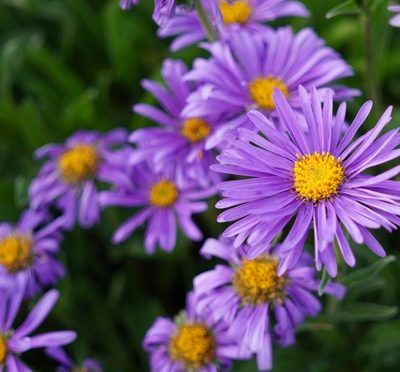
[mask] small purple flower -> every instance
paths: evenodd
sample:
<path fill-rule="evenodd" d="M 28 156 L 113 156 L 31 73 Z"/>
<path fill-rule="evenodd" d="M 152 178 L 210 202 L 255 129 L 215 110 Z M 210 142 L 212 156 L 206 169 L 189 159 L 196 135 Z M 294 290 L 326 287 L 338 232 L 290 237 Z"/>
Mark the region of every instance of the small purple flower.
<path fill-rule="evenodd" d="M 270 370 L 272 366 L 272 341 L 278 342 L 280 346 L 285 347 L 295 343 L 295 330 L 304 320 L 308 316 L 315 316 L 321 309 L 321 304 L 312 293 L 318 289 L 319 284 L 315 277 L 312 258 L 307 254 L 302 254 L 296 265 L 282 276 L 278 276 L 277 270 L 282 253 L 278 246 L 271 250 L 264 249 L 257 258 L 252 259 L 247 255 L 248 247 L 242 246 L 236 250 L 232 249 L 232 239 L 208 239 L 201 250 L 201 254 L 207 258 L 218 257 L 228 262 L 230 266 L 222 265 L 217 265 L 214 270 L 200 274 L 194 280 L 194 292 L 198 298 L 199 312 L 209 309 L 215 321 L 224 321 L 228 326 L 227 334 L 237 342 L 241 350 L 248 350 L 252 353 L 256 353 L 259 370 Z M 344 287 L 338 284 L 331 283 L 325 288 L 325 292 L 342 299 L 345 291 Z"/>
<path fill-rule="evenodd" d="M 117 129 L 103 135 L 95 131 L 80 131 L 69 137 L 64 144 L 52 144 L 44 146 L 36 151 L 35 156 L 39 159 L 47 157 L 48 159 L 37 177 L 33 180 L 29 190 L 32 208 L 38 210 L 54 206 L 60 209 L 64 223 L 64 229 L 71 229 L 77 220 L 82 227 L 90 227 L 99 221 L 100 214 L 97 197 L 96 179 L 107 182 L 113 178 L 112 170 L 108 164 L 108 160 L 112 155 L 112 147 L 124 143 L 128 134 L 122 129 Z"/>
<path fill-rule="evenodd" d="M 131 164 L 135 164 L 145 160 L 151 161 L 157 172 L 172 164 L 176 167 L 176 172 L 186 178 L 199 180 L 204 185 L 217 182 L 221 178 L 218 174 L 210 171 L 209 167 L 216 162 L 213 147 L 213 132 L 220 119 L 212 116 L 201 117 L 183 118 L 181 113 L 186 104 L 186 100 L 192 89 L 192 85 L 182 80 L 182 76 L 187 72 L 187 68 L 182 61 L 165 60 L 163 65 L 162 76 L 168 84 L 167 89 L 153 81 L 144 80 L 142 84 L 145 89 L 157 98 L 162 106 L 162 110 L 147 104 L 138 104 L 134 106 L 134 112 L 149 118 L 162 126 L 157 128 L 144 128 L 134 131 L 129 138 L 138 146 L 131 159 Z"/>
<path fill-rule="evenodd" d="M 60 219 L 49 222 L 49 216 L 45 213 L 28 210 L 23 213 L 18 223 L 14 226 L 7 223 L 0 223 L 0 276 L 6 276 L 12 279 L 17 275 L 22 274 L 27 277 L 27 284 L 25 297 L 32 297 L 42 289 L 54 285 L 64 274 L 64 267 L 55 257 L 59 251 L 59 247 L 62 236 L 61 232 L 62 222 Z"/>
<path fill-rule="evenodd" d="M 145 247 L 148 254 L 154 253 L 157 244 L 164 250 L 169 252 L 174 249 L 176 242 L 177 224 L 180 226 L 186 236 L 195 241 L 202 239 L 202 234 L 191 218 L 192 214 L 202 212 L 207 209 L 207 203 L 201 200 L 215 193 L 215 187 L 205 189 L 199 186 L 198 182 L 180 179 L 171 168 L 166 168 L 157 173 L 147 162 L 143 162 L 133 167 L 127 164 L 126 160 L 130 155 L 132 150 L 126 149 L 121 151 L 120 174 L 115 176 L 114 183 L 115 189 L 111 191 L 105 191 L 100 194 L 100 203 L 102 207 L 112 206 L 129 207 L 137 207 L 141 209 L 119 227 L 113 236 L 113 243 L 119 243 L 127 239 L 137 228 L 148 220 L 145 236 Z"/>
<path fill-rule="evenodd" d="M 188 104 L 183 113 L 187 117 L 200 117 L 212 114 L 230 118 L 220 125 L 221 131 L 231 128 L 241 127 L 248 122 L 246 114 L 250 109 L 257 109 L 269 116 L 276 116 L 275 106 L 272 95 L 275 88 L 281 90 L 288 100 L 292 108 L 300 110 L 300 100 L 298 94 L 298 86 L 302 85 L 309 91 L 315 86 L 322 97 L 328 86 L 335 90 L 335 100 L 354 96 L 357 92 L 351 89 L 338 87 L 332 88 L 330 84 L 335 80 L 353 75 L 351 67 L 333 50 L 325 46 L 323 41 L 310 29 L 304 29 L 295 35 L 290 27 L 284 27 L 274 31 L 267 31 L 263 33 L 231 32 L 229 41 L 206 44 L 205 48 L 212 54 L 210 59 L 197 59 L 194 64 L 194 68 L 187 74 L 185 78 L 203 85 L 188 97 Z"/>
<path fill-rule="evenodd" d="M 193 295 L 189 295 L 186 310 L 177 316 L 174 322 L 167 318 L 158 318 L 146 334 L 143 344 L 144 349 L 150 354 L 150 366 L 152 372 L 161 371 L 182 372 L 186 371 L 207 372 L 228 371 L 233 359 L 248 359 L 249 353 L 240 351 L 235 343 L 227 333 L 227 326 L 222 322 L 215 322 L 211 316 L 199 313 L 196 308 L 197 304 Z"/>
<path fill-rule="evenodd" d="M 154 0 L 155 5 L 154 3 L 153 19 L 158 25 L 162 25 L 174 14 L 176 5 L 174 0 Z M 120 5 L 121 9 L 125 10 L 129 10 L 133 5 L 137 5 L 139 2 L 139 0 L 120 0 Z"/>
<path fill-rule="evenodd" d="M 120 0 L 120 5 L 121 9 L 125 10 L 129 10 L 133 5 L 137 5 L 139 2 L 139 0 Z"/>
<path fill-rule="evenodd" d="M 26 278 L 20 275 L 13 291 L 0 288 L 0 371 L 4 368 L 10 372 L 25 372 L 30 370 L 19 358 L 20 354 L 32 349 L 63 346 L 74 341 L 76 337 L 76 333 L 71 331 L 58 331 L 40 334 L 31 336 L 31 333 L 39 327 L 47 316 L 54 306 L 59 296 L 58 291 L 52 290 L 46 293 L 34 307 L 21 325 L 16 328 L 11 328 L 15 319 L 25 293 Z"/>
<path fill-rule="evenodd" d="M 55 372 L 76 372 L 80 371 L 85 372 L 102 372 L 103 370 L 102 366 L 95 359 L 89 358 L 84 360 L 81 364 L 77 365 L 67 354 L 62 348 L 56 347 L 46 349 L 46 354 L 60 364 L 57 368 Z"/>
<path fill-rule="evenodd" d="M 327 91 L 322 108 L 318 92 L 314 89 L 311 96 L 300 86 L 299 97 L 304 117 L 296 116 L 285 97 L 279 90 L 275 91 L 274 97 L 278 115 L 289 135 L 274 130 L 271 121 L 257 111 L 250 112 L 249 117 L 261 134 L 239 128 L 239 139 L 231 141 L 231 148 L 218 157 L 220 164 L 213 168 L 224 173 L 248 177 L 244 179 L 221 183 L 219 187 L 225 198 L 216 205 L 220 208 L 231 208 L 219 215 L 218 222 L 235 222 L 223 233 L 227 237 L 235 237 L 235 247 L 246 241 L 254 248 L 251 253 L 254 258 L 260 253 L 258 248 L 270 244 L 289 222 L 294 221 L 281 246 L 287 257 L 280 261 L 279 275 L 295 266 L 311 226 L 313 230 L 316 266 L 319 271 L 324 266 L 331 277 L 337 275 L 337 264 L 334 252 L 335 241 L 345 262 L 351 266 L 355 266 L 355 258 L 345 232 L 358 244 L 366 244 L 377 256 L 385 256 L 385 251 L 369 230 L 383 227 L 390 232 L 400 224 L 400 182 L 392 180 L 400 171 L 399 165 L 377 175 L 369 175 L 373 167 L 398 158 L 400 139 L 399 129 L 393 129 L 378 137 L 391 119 L 392 106 L 388 108 L 373 128 L 359 138 L 354 138 L 371 110 L 372 102 L 365 103 L 349 126 L 345 125 L 346 104 L 342 103 L 334 116 L 333 109 L 333 92 Z"/>
<path fill-rule="evenodd" d="M 307 17 L 309 14 L 304 5 L 297 1 L 277 0 L 202 0 L 203 6 L 214 26 L 224 39 L 225 31 L 234 28 L 242 28 L 252 32 L 260 31 L 264 33 L 265 29 L 264 23 L 272 21 L 282 17 L 293 16 Z M 171 45 L 171 50 L 176 51 L 204 40 L 206 36 L 204 29 L 200 21 L 196 10 L 182 6 L 177 8 L 176 14 L 167 21 L 159 30 L 159 36 L 163 37 L 176 36 L 176 38 Z"/>
<path fill-rule="evenodd" d="M 393 5 L 388 7 L 389 11 L 396 13 L 396 15 L 391 18 L 389 22 L 392 26 L 396 27 L 400 27 L 400 5 Z"/>

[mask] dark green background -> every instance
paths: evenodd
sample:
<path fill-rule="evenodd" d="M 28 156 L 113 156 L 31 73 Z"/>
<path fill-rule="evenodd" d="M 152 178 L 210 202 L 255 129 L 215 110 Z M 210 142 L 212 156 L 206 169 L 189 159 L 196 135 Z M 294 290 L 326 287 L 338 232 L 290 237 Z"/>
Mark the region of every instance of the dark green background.
<path fill-rule="evenodd" d="M 139 101 L 153 102 L 152 98 L 143 92 L 139 83 L 143 77 L 158 79 L 160 63 L 165 57 L 184 58 L 188 63 L 201 52 L 194 47 L 172 56 L 168 49 L 168 42 L 158 40 L 155 35 L 156 28 L 151 21 L 152 0 L 143 0 L 141 6 L 127 13 L 120 11 L 117 0 L 0 0 L 0 219 L 14 221 L 27 205 L 26 188 L 40 167 L 32 158 L 33 150 L 47 142 L 61 142 L 79 128 L 106 130 L 121 126 L 132 130 L 152 123 L 131 113 L 132 104 Z M 62 296 L 55 310 L 42 329 L 76 329 L 80 338 L 67 349 L 78 360 L 90 355 L 99 358 L 108 371 L 147 371 L 147 356 L 141 351 L 141 340 L 157 315 L 174 316 L 184 305 L 185 293 L 190 290 L 193 275 L 213 267 L 213 263 L 202 260 L 198 255 L 199 244 L 193 244 L 180 236 L 178 246 L 171 256 L 160 253 L 148 258 L 143 252 L 140 232 L 122 246 L 112 246 L 109 241 L 115 227 L 129 215 L 129 211 L 111 209 L 104 212 L 102 224 L 88 231 L 77 229 L 67 235 L 63 244 L 62 258 L 68 269 L 68 275 L 59 285 Z M 322 315 L 299 328 L 297 344 L 289 349 L 274 349 L 275 371 L 397 371 L 400 361 L 400 320 L 397 315 L 400 302 L 400 265 L 398 261 L 399 235 L 380 232 L 378 236 L 391 257 L 380 261 L 363 247 L 354 247 L 358 260 L 357 271 L 342 266 L 339 280 L 349 284 L 348 296 L 342 304 L 328 299 Z M 291 23 L 296 29 L 311 26 L 355 68 L 355 77 L 345 82 L 366 92 L 371 74 L 366 72 L 362 16 L 343 15 L 327 20 L 324 14 L 341 2 L 336 0 L 306 0 L 306 4 L 313 14 L 309 20 L 288 19 L 275 24 Z M 371 16 L 374 29 L 373 49 L 376 60 L 375 72 L 381 103 L 374 110 L 375 117 L 382 113 L 383 106 L 400 103 L 400 30 L 388 26 L 387 0 L 370 0 L 376 7 Z M 206 235 L 216 237 L 223 228 L 212 222 L 217 214 L 211 201 L 209 213 L 196 219 Z M 40 351 L 27 353 L 23 358 L 39 371 L 52 371 L 55 365 L 45 359 Z M 255 365 L 251 362 L 235 364 L 235 371 L 256 371 Z M 351 116 L 367 97 L 366 94 L 350 104 Z M 398 127 L 400 118 L 396 109 L 391 127 Z M 374 117 L 367 124 L 373 125 Z"/>

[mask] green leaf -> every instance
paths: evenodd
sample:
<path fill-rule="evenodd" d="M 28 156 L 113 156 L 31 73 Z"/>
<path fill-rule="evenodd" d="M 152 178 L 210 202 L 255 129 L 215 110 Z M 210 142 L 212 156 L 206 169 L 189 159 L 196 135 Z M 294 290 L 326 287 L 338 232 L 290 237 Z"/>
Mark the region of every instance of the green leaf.
<path fill-rule="evenodd" d="M 351 322 L 374 321 L 383 320 L 388 319 L 396 315 L 399 310 L 397 306 L 390 306 L 380 305 L 372 303 L 354 303 L 347 305 L 343 306 L 340 311 L 335 314 L 334 321 L 345 322 Z"/>
<path fill-rule="evenodd" d="M 330 10 L 326 13 L 326 19 L 330 19 L 337 16 L 346 15 L 356 15 L 361 13 L 361 10 L 358 4 L 353 0 L 347 0 L 336 6 Z"/>

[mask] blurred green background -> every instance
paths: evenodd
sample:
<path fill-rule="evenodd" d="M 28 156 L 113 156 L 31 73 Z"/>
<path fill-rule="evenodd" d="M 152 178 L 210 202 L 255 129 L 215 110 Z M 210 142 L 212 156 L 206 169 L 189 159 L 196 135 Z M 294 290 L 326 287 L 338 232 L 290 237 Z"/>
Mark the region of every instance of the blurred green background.
<path fill-rule="evenodd" d="M 50 142 L 60 142 L 79 128 L 105 130 L 121 126 L 132 130 L 152 123 L 131 113 L 132 104 L 139 101 L 154 102 L 139 86 L 143 77 L 158 79 L 160 63 L 165 57 L 182 58 L 189 63 L 202 52 L 194 47 L 173 55 L 168 50 L 168 41 L 157 40 L 151 17 L 153 1 L 144 0 L 140 6 L 127 13 L 120 11 L 117 0 L 0 0 L 0 219 L 15 221 L 27 204 L 26 188 L 40 167 L 31 157 L 37 147 Z M 184 305 L 185 293 L 191 289 L 193 275 L 213 267 L 213 263 L 202 260 L 198 255 L 199 244 L 192 244 L 182 237 L 172 255 L 159 253 L 151 257 L 144 255 L 140 233 L 121 246 L 111 246 L 110 239 L 113 230 L 131 212 L 124 210 L 109 209 L 103 215 L 103 224 L 86 231 L 78 229 L 67 235 L 63 244 L 62 258 L 68 269 L 68 275 L 59 285 L 62 296 L 54 312 L 42 329 L 64 328 L 77 330 L 80 338 L 67 350 L 78 361 L 90 355 L 101 360 L 107 371 L 148 371 L 147 357 L 141 349 L 141 340 L 156 316 L 174 316 Z M 400 302 L 400 262 L 398 258 L 399 235 L 380 232 L 378 236 L 390 257 L 379 260 L 362 247 L 354 247 L 358 258 L 357 271 L 341 266 L 340 280 L 350 286 L 344 303 L 323 299 L 326 306 L 318 318 L 310 320 L 299 329 L 297 345 L 286 349 L 274 349 L 275 371 L 398 371 L 400 362 L 400 319 L 397 312 Z M 362 101 L 372 95 L 378 95 L 374 116 L 381 114 L 384 106 L 400 103 L 400 30 L 388 26 L 387 0 L 357 1 L 371 6 L 372 48 L 374 60 L 367 71 L 365 40 L 365 17 L 354 15 L 339 15 L 331 19 L 324 17 L 328 11 L 342 2 L 335 0 L 306 0 L 306 4 L 312 13 L 310 20 L 286 19 L 274 25 L 290 24 L 297 28 L 312 27 L 355 68 L 355 77 L 347 80 L 347 84 L 363 90 L 364 95 L 350 104 L 350 113 L 354 114 Z M 212 222 L 217 214 L 210 201 L 210 211 L 196 219 L 206 236 L 217 236 L 223 228 Z M 52 371 L 56 365 L 44 358 L 40 352 L 30 352 L 23 358 L 39 371 Z M 254 363 L 236 363 L 234 371 L 256 371 Z M 340 9 L 353 14 L 354 6 L 350 0 Z M 399 114 L 396 109 L 392 127 L 399 127 Z M 375 93 L 371 91 L 371 77 L 376 77 Z"/>

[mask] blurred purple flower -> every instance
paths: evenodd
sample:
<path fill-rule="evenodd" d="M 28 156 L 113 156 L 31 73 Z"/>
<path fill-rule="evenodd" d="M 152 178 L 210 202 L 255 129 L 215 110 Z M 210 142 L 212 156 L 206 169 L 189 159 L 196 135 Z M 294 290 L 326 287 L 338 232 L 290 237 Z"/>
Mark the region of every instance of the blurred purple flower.
<path fill-rule="evenodd" d="M 283 347 L 289 346 L 295 342 L 295 330 L 304 320 L 306 316 L 315 316 L 321 309 L 321 304 L 313 294 L 319 287 L 319 283 L 316 279 L 312 256 L 303 253 L 294 267 L 282 276 L 278 276 L 277 269 L 282 253 L 278 246 L 271 250 L 264 249 L 256 259 L 249 258 L 247 254 L 248 246 L 242 246 L 237 250 L 232 249 L 232 239 L 208 239 L 201 250 L 201 254 L 207 258 L 218 257 L 228 262 L 230 266 L 222 265 L 217 265 L 214 270 L 200 274 L 194 280 L 194 292 L 198 298 L 199 311 L 211 310 L 214 321 L 223 321 L 229 325 L 227 334 L 237 342 L 241 350 L 248 350 L 252 353 L 257 353 L 258 370 L 270 370 L 272 366 L 272 341 L 276 341 Z M 342 285 L 331 283 L 325 287 L 325 292 L 341 299 L 344 295 L 345 289 Z"/>
<path fill-rule="evenodd" d="M 32 208 L 36 210 L 54 206 L 61 210 L 65 229 L 71 229 L 77 221 L 84 228 L 90 227 L 99 221 L 100 214 L 97 197 L 96 179 L 107 182 L 113 178 L 112 170 L 108 164 L 108 160 L 112 155 L 112 146 L 123 144 L 127 137 L 127 132 L 122 129 L 117 129 L 103 135 L 95 131 L 80 131 L 68 138 L 64 144 L 49 144 L 37 150 L 34 156 L 39 159 L 46 157 L 48 158 L 37 177 L 33 180 L 29 190 Z"/>
<path fill-rule="evenodd" d="M 397 14 L 391 18 L 389 22 L 392 26 L 396 27 L 400 27 L 400 5 L 393 5 L 388 7 L 389 10 Z"/>
<path fill-rule="evenodd" d="M 133 5 L 137 5 L 139 2 L 139 0 L 120 0 L 120 5 L 121 9 L 125 10 L 129 10 Z"/>
<path fill-rule="evenodd" d="M 154 3 L 153 19 L 158 25 L 162 25 L 174 14 L 175 10 L 175 0 L 154 0 L 155 5 Z M 120 0 L 120 5 L 121 9 L 125 10 L 129 10 L 132 5 L 137 5 L 139 2 L 139 0 Z"/>
<path fill-rule="evenodd" d="M 225 29 L 238 28 L 242 28 L 251 31 L 258 31 L 265 32 L 265 27 L 263 23 L 275 20 L 282 17 L 293 16 L 307 17 L 309 14 L 304 5 L 297 1 L 277 0 L 202 0 L 203 6 L 216 30 L 219 32 L 224 39 Z M 163 37 L 176 36 L 176 38 L 171 45 L 171 50 L 176 51 L 199 42 L 206 38 L 206 34 L 198 16 L 197 11 L 184 6 L 177 7 L 175 15 L 168 20 L 158 31 L 159 36 Z"/>
<path fill-rule="evenodd" d="M 54 285 L 60 278 L 64 276 L 65 271 L 63 265 L 54 257 L 59 253 L 60 243 L 62 236 L 61 232 L 62 222 L 60 219 L 49 222 L 49 216 L 45 213 L 28 210 L 23 213 L 18 223 L 14 226 L 7 223 L 0 223 L 0 277 L 7 277 L 11 280 L 17 275 L 25 275 L 27 279 L 26 291 L 25 296 L 30 298 L 37 294 L 41 289 Z"/>
<path fill-rule="evenodd" d="M 59 294 L 56 290 L 52 290 L 46 293 L 41 299 L 33 308 L 22 324 L 16 328 L 11 328 L 15 319 L 25 293 L 26 278 L 20 277 L 13 291 L 9 291 L 5 289 L 0 289 L 0 371 L 4 368 L 10 372 L 26 372 L 31 370 L 19 359 L 20 354 L 32 349 L 63 346 L 74 341 L 76 337 L 76 333 L 71 331 L 57 331 L 31 336 L 31 333 L 39 327 L 52 309 L 57 301 Z"/>
<path fill-rule="evenodd" d="M 282 244 L 282 249 L 288 255 L 280 261 L 279 274 L 294 267 L 302 252 L 302 246 L 312 226 L 314 233 L 315 259 L 319 271 L 324 264 L 330 276 L 338 274 L 333 244 L 335 240 L 345 262 L 351 266 L 355 266 L 355 258 L 345 232 L 358 244 L 366 244 L 377 256 L 385 256 L 384 250 L 368 229 L 382 228 L 392 232 L 400 223 L 400 182 L 390 180 L 400 172 L 400 165 L 374 176 L 364 173 L 373 167 L 398 158 L 400 139 L 399 129 L 393 129 L 377 138 L 391 119 L 392 107 L 388 108 L 373 128 L 359 138 L 354 137 L 366 119 L 372 107 L 372 101 L 363 105 L 350 126 L 345 126 L 346 103 L 342 103 L 334 116 L 332 92 L 327 91 L 322 108 L 318 92 L 314 89 L 311 96 L 300 86 L 299 96 L 304 116 L 300 122 L 281 91 L 276 90 L 274 96 L 277 112 L 289 135 L 274 131 L 272 122 L 257 111 L 249 112 L 249 118 L 261 133 L 260 135 L 245 129 L 239 129 L 239 139 L 231 141 L 231 148 L 218 157 L 221 165 L 213 166 L 215 170 L 234 175 L 247 176 L 247 179 L 221 183 L 219 187 L 225 198 L 216 205 L 220 208 L 231 208 L 219 215 L 218 222 L 237 221 L 223 233 L 228 237 L 236 236 L 235 247 L 246 240 L 254 248 L 251 253 L 254 258 L 260 253 L 258 248 L 268 245 L 294 217 L 294 222 Z"/>
<path fill-rule="evenodd" d="M 54 347 L 46 349 L 46 354 L 60 364 L 57 368 L 55 372 L 76 372 L 80 371 L 89 372 L 102 372 L 103 370 L 101 364 L 94 359 L 90 358 L 84 360 L 81 364 L 77 365 L 67 354 L 62 348 L 57 347 Z"/>
<path fill-rule="evenodd" d="M 138 147 L 131 159 L 131 163 L 135 164 L 145 160 L 151 161 L 157 172 L 172 164 L 176 167 L 176 171 L 183 178 L 195 179 L 206 185 L 216 182 L 222 178 L 217 173 L 210 171 L 209 167 L 216 162 L 212 143 L 214 131 L 219 122 L 219 118 L 211 116 L 201 117 L 183 118 L 181 113 L 186 104 L 186 100 L 192 89 L 190 84 L 182 80 L 182 76 L 187 72 L 187 68 L 182 61 L 165 60 L 163 65 L 161 74 L 168 85 L 167 89 L 155 82 L 147 80 L 143 81 L 142 86 L 155 97 L 161 105 L 162 110 L 147 104 L 138 104 L 133 107 L 135 112 L 152 120 L 162 126 L 155 128 L 144 128 L 134 131 L 130 137 L 130 141 L 135 143 Z"/>

